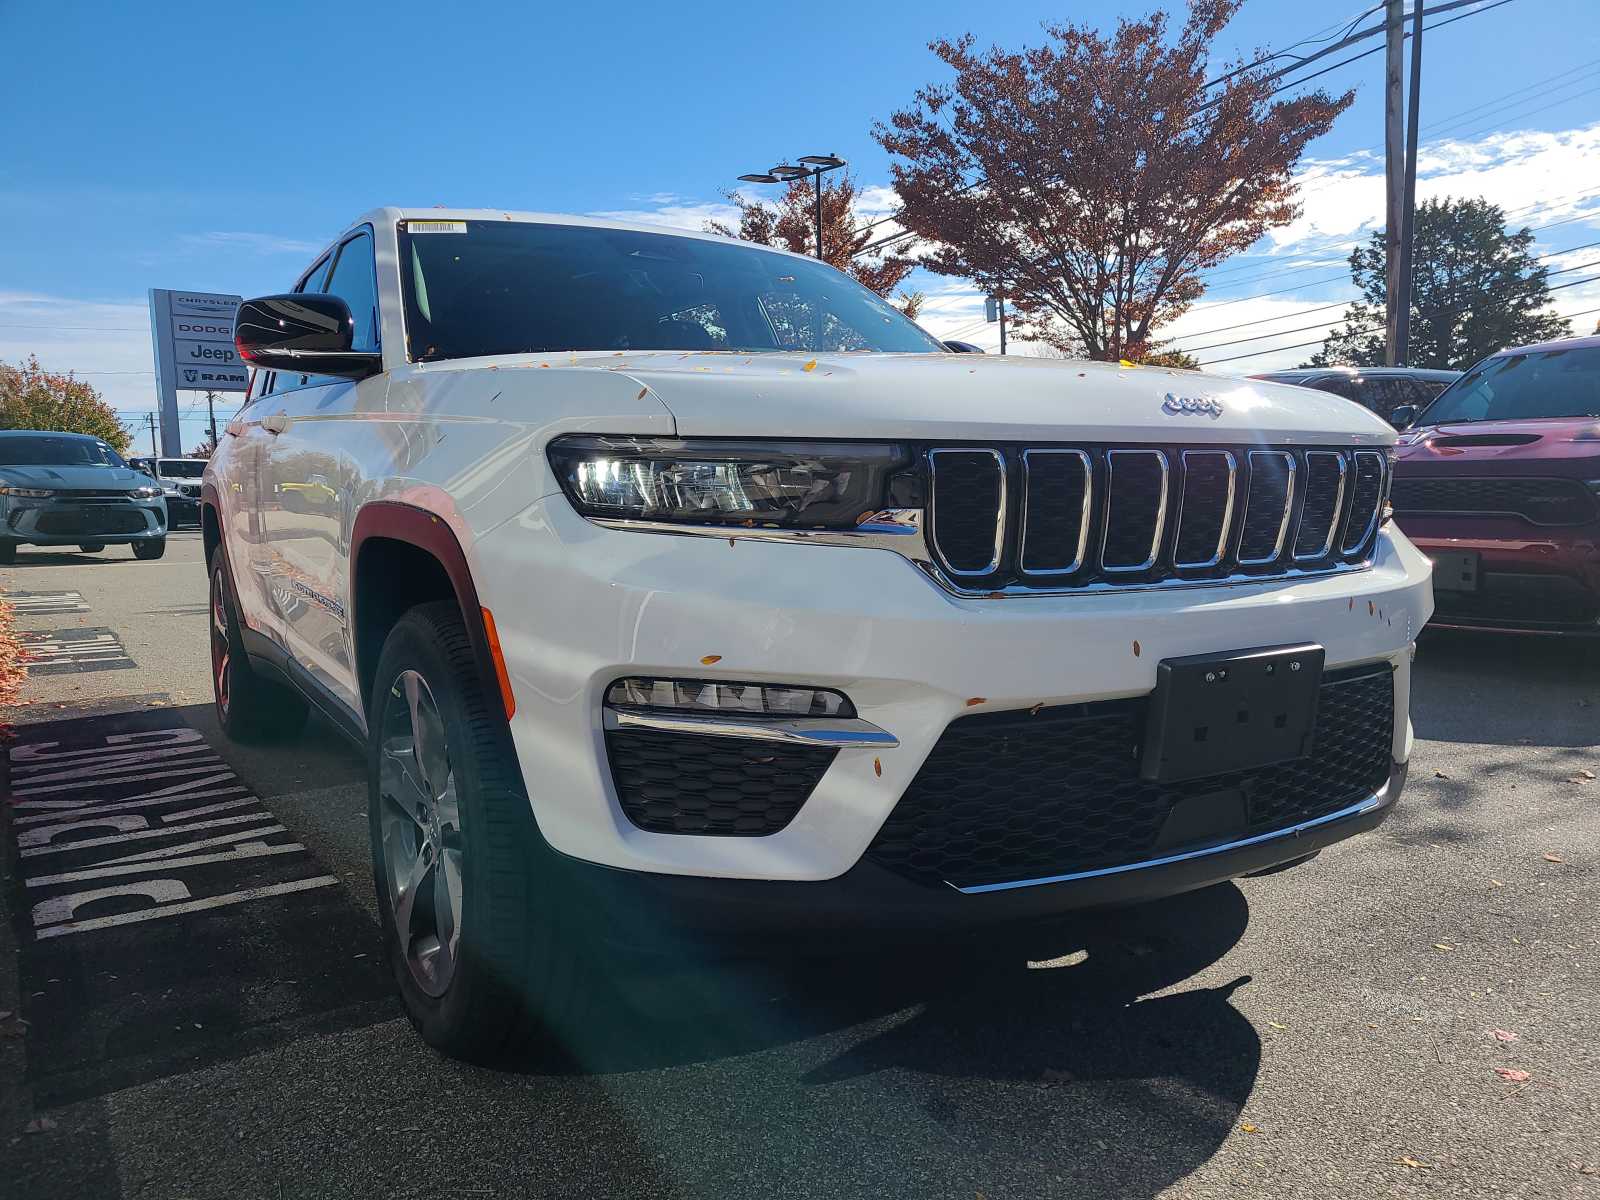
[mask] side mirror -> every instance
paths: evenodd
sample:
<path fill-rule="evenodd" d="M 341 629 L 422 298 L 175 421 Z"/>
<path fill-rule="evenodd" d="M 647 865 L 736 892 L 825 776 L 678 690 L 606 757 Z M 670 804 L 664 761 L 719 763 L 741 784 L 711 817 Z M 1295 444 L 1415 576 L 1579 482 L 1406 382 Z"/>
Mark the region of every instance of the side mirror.
<path fill-rule="evenodd" d="M 1414 404 L 1404 404 L 1393 409 L 1389 417 L 1390 423 L 1398 429 L 1404 429 L 1410 426 L 1417 418 L 1419 411 L 1418 406 Z"/>
<path fill-rule="evenodd" d="M 982 348 L 969 342 L 954 340 L 947 340 L 942 343 L 945 349 L 953 353 L 968 354 L 972 353 L 981 354 L 986 353 Z"/>
<path fill-rule="evenodd" d="M 240 304 L 235 319 L 235 344 L 241 359 L 251 366 L 264 369 L 362 379 L 382 370 L 381 352 L 353 350 L 353 319 L 344 299 L 327 294 L 301 293 L 261 297 Z"/>

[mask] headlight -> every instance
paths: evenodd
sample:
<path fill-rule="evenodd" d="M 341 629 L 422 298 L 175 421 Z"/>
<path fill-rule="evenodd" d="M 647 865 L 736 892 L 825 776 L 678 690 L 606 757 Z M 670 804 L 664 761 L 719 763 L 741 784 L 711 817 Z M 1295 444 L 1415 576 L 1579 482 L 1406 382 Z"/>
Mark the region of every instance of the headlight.
<path fill-rule="evenodd" d="M 142 486 L 134 489 L 129 493 L 131 497 L 145 499 L 152 498 L 162 494 L 162 489 L 157 486 Z"/>
<path fill-rule="evenodd" d="M 884 507 L 892 474 L 910 465 L 911 455 L 903 445 L 876 443 L 822 443 L 660 439 L 578 435 L 559 438 L 548 449 L 549 460 L 567 496 L 579 512 L 587 517 L 683 523 L 749 525 L 802 528 L 854 528 L 861 518 Z"/>
<path fill-rule="evenodd" d="M 57 495 L 57 491 L 49 489 L 34 489 L 5 485 L 0 487 L 0 495 L 28 498 L 48 498 Z"/>

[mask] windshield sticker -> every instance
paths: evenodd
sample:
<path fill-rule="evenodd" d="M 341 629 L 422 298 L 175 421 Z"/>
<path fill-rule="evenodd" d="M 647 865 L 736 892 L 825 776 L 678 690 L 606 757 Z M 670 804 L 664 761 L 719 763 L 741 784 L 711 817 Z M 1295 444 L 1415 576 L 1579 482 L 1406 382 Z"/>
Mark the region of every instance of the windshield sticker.
<path fill-rule="evenodd" d="M 407 232 L 414 234 L 466 234 L 468 227 L 466 221 L 441 220 L 410 220 L 406 222 Z"/>

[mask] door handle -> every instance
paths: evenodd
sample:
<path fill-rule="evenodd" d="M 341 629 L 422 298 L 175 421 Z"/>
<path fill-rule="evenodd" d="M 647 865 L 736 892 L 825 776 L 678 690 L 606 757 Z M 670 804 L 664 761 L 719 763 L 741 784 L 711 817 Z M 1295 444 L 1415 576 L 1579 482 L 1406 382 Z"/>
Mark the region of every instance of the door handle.
<path fill-rule="evenodd" d="M 281 412 L 262 417 L 261 426 L 266 432 L 276 435 L 283 433 L 289 427 L 290 419 L 287 413 Z"/>

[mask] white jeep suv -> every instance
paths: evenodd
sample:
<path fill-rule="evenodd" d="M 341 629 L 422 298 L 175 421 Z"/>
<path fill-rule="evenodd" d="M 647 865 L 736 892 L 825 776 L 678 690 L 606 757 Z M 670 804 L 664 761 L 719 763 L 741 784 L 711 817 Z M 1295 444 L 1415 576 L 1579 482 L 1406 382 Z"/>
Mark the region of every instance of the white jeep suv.
<path fill-rule="evenodd" d="M 884 301 L 818 261 L 725 239 L 574 217 L 382 208 L 358 220 L 286 293 L 242 304 L 235 335 L 254 382 L 206 473 L 203 497 L 217 710 L 232 737 L 284 735 L 311 702 L 369 749 L 372 856 L 394 976 L 412 1020 L 430 1043 L 476 1058 L 583 1015 L 582 966 L 598 942 L 764 939 L 783 929 L 822 939 L 1013 926 L 1077 909 L 1140 901 L 1294 863 L 1383 820 L 1399 793 L 1410 748 L 1409 647 L 1432 611 L 1428 563 L 1388 521 L 1390 427 L 1342 399 L 1292 387 L 1151 368 L 950 353 Z"/>

